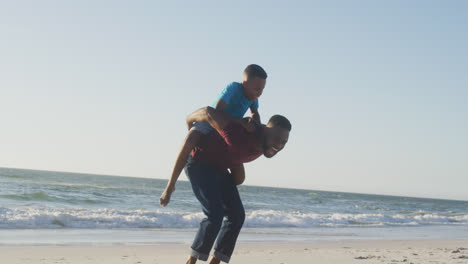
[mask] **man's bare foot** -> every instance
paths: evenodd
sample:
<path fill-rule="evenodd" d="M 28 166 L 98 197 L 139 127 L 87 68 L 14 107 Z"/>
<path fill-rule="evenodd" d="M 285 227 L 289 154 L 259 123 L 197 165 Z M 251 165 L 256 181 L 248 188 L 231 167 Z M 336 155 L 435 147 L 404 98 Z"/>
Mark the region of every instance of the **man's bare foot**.
<path fill-rule="evenodd" d="M 159 202 L 162 207 L 164 207 L 168 205 L 169 204 L 172 193 L 175 191 L 175 187 L 173 187 L 167 186 L 160 198 Z"/>
<path fill-rule="evenodd" d="M 213 256 L 210 261 L 209 264 L 219 264 L 220 262 L 221 261 Z"/>
<path fill-rule="evenodd" d="M 195 264 L 197 260 L 198 259 L 192 256 L 190 256 L 186 263 L 187 264 Z"/>

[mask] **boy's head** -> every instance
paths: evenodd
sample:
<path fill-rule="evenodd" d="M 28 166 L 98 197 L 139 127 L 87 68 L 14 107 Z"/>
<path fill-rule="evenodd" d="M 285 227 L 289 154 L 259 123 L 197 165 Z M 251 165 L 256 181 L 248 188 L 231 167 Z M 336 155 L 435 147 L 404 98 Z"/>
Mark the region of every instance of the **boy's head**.
<path fill-rule="evenodd" d="M 267 74 L 264 69 L 260 66 L 255 64 L 249 64 L 245 69 L 243 75 L 243 80 L 242 82 L 244 94 L 250 101 L 254 101 L 260 97 L 262 93 L 266 83 Z"/>

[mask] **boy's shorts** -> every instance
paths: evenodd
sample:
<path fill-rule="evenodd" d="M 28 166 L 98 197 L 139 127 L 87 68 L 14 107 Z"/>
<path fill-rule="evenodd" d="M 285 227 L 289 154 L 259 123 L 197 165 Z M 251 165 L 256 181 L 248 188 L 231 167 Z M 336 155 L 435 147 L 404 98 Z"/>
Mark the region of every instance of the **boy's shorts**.
<path fill-rule="evenodd" d="M 211 132 L 214 128 L 207 122 L 196 122 L 191 129 L 192 130 L 196 130 L 202 133 L 203 134 L 207 134 Z"/>

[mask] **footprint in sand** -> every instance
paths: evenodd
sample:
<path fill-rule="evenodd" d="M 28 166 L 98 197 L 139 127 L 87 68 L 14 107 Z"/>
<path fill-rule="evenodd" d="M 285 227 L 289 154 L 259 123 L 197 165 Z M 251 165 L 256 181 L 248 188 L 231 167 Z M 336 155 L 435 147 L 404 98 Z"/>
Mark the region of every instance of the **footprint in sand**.
<path fill-rule="evenodd" d="M 353 259 L 370 259 L 377 258 L 377 256 L 369 255 L 367 256 L 362 256 L 356 257 Z"/>

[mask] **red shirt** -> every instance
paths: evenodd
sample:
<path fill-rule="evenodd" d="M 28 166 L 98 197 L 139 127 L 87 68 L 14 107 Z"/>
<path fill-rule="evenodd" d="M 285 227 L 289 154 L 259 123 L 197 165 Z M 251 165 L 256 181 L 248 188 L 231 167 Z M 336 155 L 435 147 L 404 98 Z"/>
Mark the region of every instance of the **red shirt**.
<path fill-rule="evenodd" d="M 257 126 L 256 130 L 252 133 L 248 133 L 241 124 L 234 122 L 227 125 L 220 135 L 216 130 L 202 136 L 197 147 L 195 147 L 192 153 L 193 160 L 208 164 L 221 170 L 237 167 L 243 164 L 254 160 L 261 156 L 263 152 L 256 149 L 259 141 L 263 134 L 263 126 Z"/>

